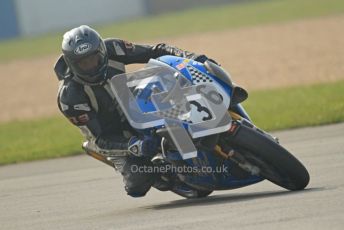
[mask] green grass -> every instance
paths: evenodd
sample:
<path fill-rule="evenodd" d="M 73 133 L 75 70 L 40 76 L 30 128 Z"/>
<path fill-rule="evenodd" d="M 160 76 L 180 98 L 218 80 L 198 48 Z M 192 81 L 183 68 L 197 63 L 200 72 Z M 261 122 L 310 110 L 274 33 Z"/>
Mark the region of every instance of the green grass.
<path fill-rule="evenodd" d="M 317 85 L 297 87 L 282 89 L 276 89 L 253 92 L 249 95 L 249 99 L 243 103 L 247 111 L 251 116 L 251 118 L 256 125 L 266 130 L 272 130 L 287 129 L 308 126 L 313 126 L 333 123 L 344 122 L 344 81 L 340 81 L 340 82 Z"/>
<path fill-rule="evenodd" d="M 82 137 L 78 128 L 72 126 L 66 118 L 60 117 L 47 118 L 33 121 L 15 121 L 3 124 L 0 124 L 0 165 L 4 164 L 35 160 L 73 155 L 81 152 Z"/>
<path fill-rule="evenodd" d="M 266 130 L 273 130 L 335 123 L 344 121 L 344 81 L 319 85 L 268 90 L 252 92 L 244 105 L 256 125 Z M 73 155 L 81 152 L 82 137 L 78 129 L 69 123 L 63 116 L 33 121 L 23 121 L 0 124 L 0 165 L 18 162 Z"/>
<path fill-rule="evenodd" d="M 267 23 L 288 21 L 303 18 L 323 16 L 344 13 L 344 0 L 266 0 L 264 1 L 258 1 L 208 8 L 202 8 L 164 15 L 163 16 L 149 17 L 129 22 L 118 23 L 101 27 L 96 27 L 104 37 L 117 37 L 135 41 L 160 37 L 175 36 L 183 34 L 194 33 L 205 31 L 221 30 L 231 28 L 236 28 L 244 26 L 253 26 Z M 62 38 L 63 32 L 29 39 L 19 39 L 2 42 L 0 44 L 0 61 L 6 61 L 18 58 L 28 58 L 55 53 L 59 52 Z"/>

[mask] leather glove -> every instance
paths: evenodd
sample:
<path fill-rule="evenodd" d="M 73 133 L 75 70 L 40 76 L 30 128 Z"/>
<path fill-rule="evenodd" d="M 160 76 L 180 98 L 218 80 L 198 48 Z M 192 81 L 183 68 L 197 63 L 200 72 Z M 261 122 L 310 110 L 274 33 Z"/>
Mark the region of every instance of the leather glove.
<path fill-rule="evenodd" d="M 159 142 L 157 138 L 156 137 L 148 136 L 144 136 L 143 139 L 139 139 L 138 137 L 134 136 L 132 137 L 131 137 L 128 143 L 128 148 L 129 152 L 135 156 L 140 157 L 145 156 L 150 157 L 148 156 L 153 156 L 157 153 L 159 145 Z"/>

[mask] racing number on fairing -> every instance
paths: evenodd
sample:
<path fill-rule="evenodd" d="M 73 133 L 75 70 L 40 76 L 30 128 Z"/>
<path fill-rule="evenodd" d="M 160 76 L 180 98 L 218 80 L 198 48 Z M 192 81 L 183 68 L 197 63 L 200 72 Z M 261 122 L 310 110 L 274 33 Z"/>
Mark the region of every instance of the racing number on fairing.
<path fill-rule="evenodd" d="M 215 90 L 210 90 L 209 92 L 205 92 L 204 89 L 208 86 L 204 85 L 197 85 L 196 88 L 196 92 L 200 94 L 206 98 L 207 100 L 212 102 L 213 103 L 218 105 L 222 103 L 223 101 L 221 94 L 220 94 Z M 201 104 L 196 101 L 190 101 L 190 104 L 192 104 L 196 106 L 197 107 L 197 111 L 201 113 L 203 112 L 207 113 L 207 117 L 203 117 L 202 120 L 205 121 L 213 119 L 212 113 L 211 112 L 206 106 L 202 106 Z"/>
<path fill-rule="evenodd" d="M 203 121 L 211 120 L 213 117 L 210 111 L 207 107 L 201 105 L 199 102 L 195 101 L 190 101 L 189 103 L 196 106 L 197 107 L 197 111 L 200 113 L 204 112 L 208 115 L 207 116 L 202 118 Z M 192 108 L 187 108 L 190 109 Z"/>
<path fill-rule="evenodd" d="M 205 92 L 202 90 L 206 89 L 207 86 L 205 85 L 197 85 L 196 88 L 196 92 L 199 93 L 207 99 L 207 100 L 212 102 L 213 103 L 218 105 L 222 103 L 223 102 L 223 98 L 222 98 L 221 94 L 220 94 L 215 90 L 210 90 L 209 92 Z"/>

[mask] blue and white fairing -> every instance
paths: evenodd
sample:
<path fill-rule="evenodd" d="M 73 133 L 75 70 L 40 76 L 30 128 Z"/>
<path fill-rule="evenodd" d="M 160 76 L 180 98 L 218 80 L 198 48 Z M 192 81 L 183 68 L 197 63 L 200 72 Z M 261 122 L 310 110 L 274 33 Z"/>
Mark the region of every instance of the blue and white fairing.
<path fill-rule="evenodd" d="M 173 67 L 159 60 L 151 59 L 145 68 L 136 72 L 119 75 L 113 79 L 113 90 L 119 101 L 129 121 L 135 129 L 157 128 L 158 125 L 163 125 L 166 120 L 155 118 L 159 115 L 169 119 L 176 120 L 182 123 L 189 132 L 193 138 L 207 136 L 225 131 L 229 129 L 231 124 L 230 117 L 227 113 L 227 109 L 230 103 L 230 96 L 231 88 L 218 82 L 213 76 L 205 72 L 203 64 L 196 62 L 190 63 L 190 60 L 171 56 L 166 57 L 175 60 Z M 154 123 L 150 122 L 136 122 L 145 118 L 149 121 L 155 121 Z M 123 98 L 129 98 L 129 102 L 123 102 Z M 128 86 L 131 91 L 127 90 Z"/>
<path fill-rule="evenodd" d="M 156 65 L 161 65 L 161 62 L 170 66 L 181 73 L 181 74 L 195 85 L 204 83 L 205 82 L 210 82 L 214 84 L 218 91 L 221 95 L 225 94 L 224 100 L 224 104 L 229 107 L 230 101 L 230 97 L 227 95 L 232 95 L 233 85 L 230 85 L 220 78 L 214 75 L 208 71 L 202 63 L 193 60 L 166 55 L 157 59 L 160 61 L 160 64 L 155 61 L 157 60 L 151 60 Z M 241 104 L 240 103 L 234 106 L 237 112 L 243 117 L 248 120 L 252 120 L 251 119 Z M 198 77 L 200 72 L 204 74 L 203 77 Z M 230 74 L 226 72 L 227 77 L 231 80 Z M 204 78 L 204 75 L 209 76 Z"/>
<path fill-rule="evenodd" d="M 193 60 L 171 56 L 164 56 L 157 59 L 160 63 L 160 64 L 154 59 L 150 64 L 155 65 L 162 65 L 161 62 L 170 66 L 179 72 L 194 85 L 208 83 L 212 83 L 223 97 L 224 104 L 228 109 L 230 102 L 230 97 L 232 94 L 233 86 L 228 84 L 216 76 L 211 74 L 202 63 Z M 216 173 L 212 176 L 208 176 L 190 177 L 184 178 L 190 184 L 210 189 L 232 189 L 249 185 L 260 182 L 263 178 L 253 175 L 245 179 L 239 179 L 231 175 L 230 171 L 228 172 Z M 202 151 L 198 151 L 198 158 L 183 160 L 192 166 L 205 164 L 211 166 L 214 172 L 219 170 L 217 159 L 213 154 Z M 242 117 L 251 120 L 242 106 L 239 104 L 235 107 Z M 167 153 L 168 156 L 174 160 L 182 160 L 178 154 L 172 153 Z M 229 169 L 233 168 L 233 163 L 229 161 L 225 161 L 222 166 L 225 168 Z M 229 78 L 231 77 L 227 72 Z"/>
<path fill-rule="evenodd" d="M 220 79 L 213 75 L 205 68 L 204 64 L 193 60 L 172 56 L 167 55 L 159 58 L 157 60 L 173 68 L 182 74 L 186 78 L 194 85 L 200 85 L 206 83 L 212 83 L 216 87 L 218 91 L 223 97 L 223 102 L 225 106 L 229 107 L 230 102 L 230 98 L 231 97 L 227 96 L 232 94 L 232 88 L 225 83 Z M 151 64 L 157 65 L 156 60 L 151 60 Z"/>
<path fill-rule="evenodd" d="M 230 171 L 233 166 L 231 161 L 222 161 L 222 167 L 229 169 L 229 172 L 218 172 L 219 160 L 212 152 L 196 149 L 190 138 L 185 131 L 187 129 L 192 138 L 203 137 L 227 131 L 232 123 L 228 119 L 227 108 L 229 107 L 232 93 L 232 86 L 227 84 L 219 78 L 209 73 L 203 64 L 195 61 L 173 56 L 163 56 L 157 60 L 151 59 L 144 69 L 131 73 L 115 76 L 111 81 L 111 87 L 130 124 L 139 131 L 149 135 L 151 130 L 167 126 L 166 120 L 177 120 L 181 125 L 178 129 L 185 129 L 173 138 L 174 143 L 177 147 L 179 152 L 166 152 L 167 159 L 171 161 L 182 161 L 191 167 L 200 168 L 206 166 L 211 168 L 213 173 L 200 173 L 197 175 L 185 176 L 184 182 L 195 187 L 214 190 L 219 189 L 228 189 L 240 187 L 252 184 L 261 181 L 263 178 L 256 176 L 249 176 L 244 179 L 238 179 L 231 175 Z M 189 106 L 185 113 L 171 111 L 168 106 L 170 106 L 185 99 L 195 106 Z M 203 98 L 205 96 L 210 96 L 210 101 L 220 99 L 222 107 L 218 107 Z M 204 85 L 208 85 L 212 90 L 207 92 L 196 91 L 202 89 Z M 216 116 L 215 113 L 222 109 L 227 116 Z M 218 127 L 212 125 L 207 128 L 206 124 L 210 124 L 214 121 Z M 173 95 L 173 100 L 169 100 L 170 95 Z M 169 110 L 168 115 L 164 112 Z"/>

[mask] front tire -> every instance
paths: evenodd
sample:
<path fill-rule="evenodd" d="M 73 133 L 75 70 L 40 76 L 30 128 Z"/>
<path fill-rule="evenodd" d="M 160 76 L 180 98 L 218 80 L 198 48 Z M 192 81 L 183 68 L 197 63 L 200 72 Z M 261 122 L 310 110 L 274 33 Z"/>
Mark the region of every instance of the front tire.
<path fill-rule="evenodd" d="M 305 189 L 304 188 L 308 185 L 310 178 L 307 170 L 299 160 L 298 160 L 290 153 L 275 141 L 262 132 L 253 127 L 249 127 L 241 124 L 242 123 L 236 123 L 237 127 L 235 131 L 222 134 L 221 139 L 224 144 L 232 148 L 237 152 L 234 154 L 238 154 L 243 158 L 250 163 L 258 167 L 260 170 L 259 175 L 275 184 L 292 191 Z"/>

